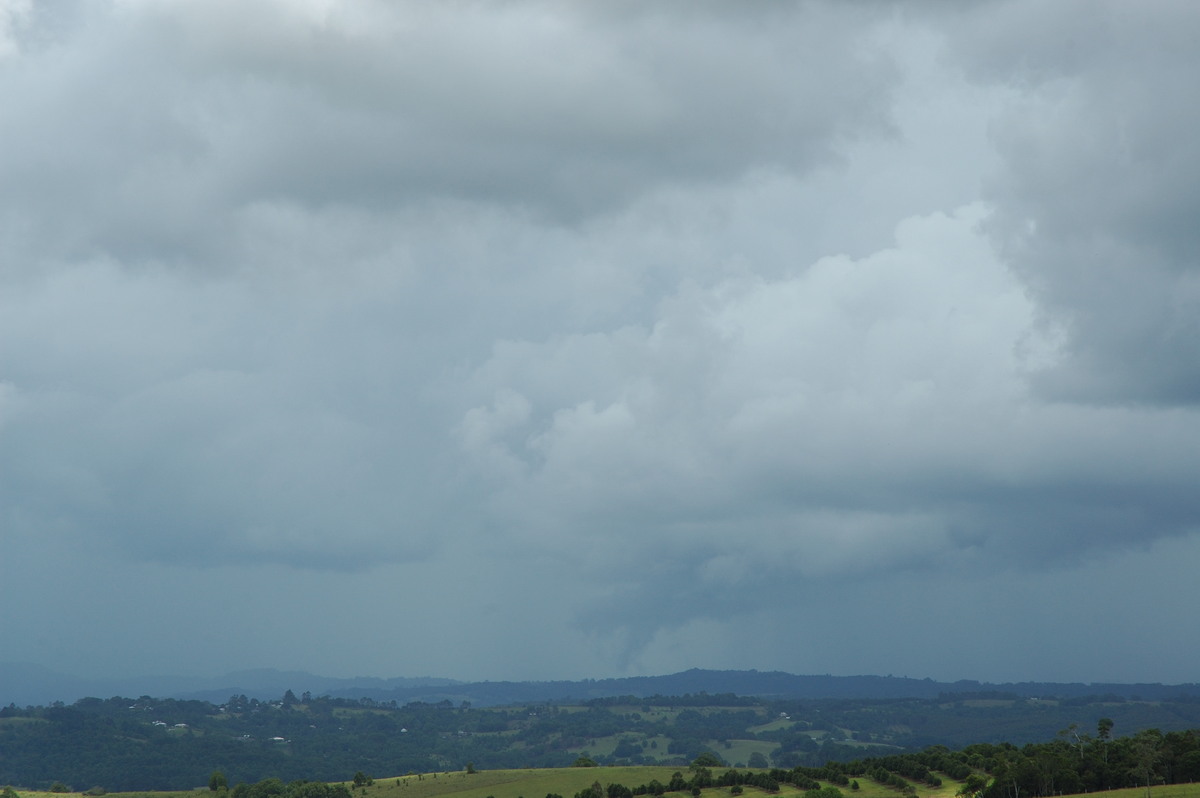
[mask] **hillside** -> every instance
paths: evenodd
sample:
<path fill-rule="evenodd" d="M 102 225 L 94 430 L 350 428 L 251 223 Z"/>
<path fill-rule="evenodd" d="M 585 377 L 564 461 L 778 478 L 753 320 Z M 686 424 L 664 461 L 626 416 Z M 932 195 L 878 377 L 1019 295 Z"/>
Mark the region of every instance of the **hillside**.
<path fill-rule="evenodd" d="M 1110 696 L 1074 699 L 1027 699 L 999 693 L 954 695 L 931 699 L 785 701 L 730 695 L 695 695 L 639 699 L 598 699 L 582 704 L 543 703 L 481 708 L 448 702 L 404 704 L 289 693 L 270 702 L 236 695 L 221 703 L 144 698 L 81 699 L 72 705 L 0 709 L 0 782 L 44 789 L 57 780 L 69 785 L 99 785 L 110 791 L 185 789 L 205 784 L 214 769 L 226 774 L 231 784 L 266 779 L 336 781 L 355 773 L 427 773 L 463 770 L 469 762 L 481 770 L 564 767 L 584 755 L 604 765 L 682 767 L 704 751 L 713 751 L 731 766 L 792 768 L 918 751 L 933 745 L 955 750 L 969 745 L 1045 743 L 1069 732 L 1080 742 L 1104 719 L 1107 733 L 1133 735 L 1150 728 L 1169 735 L 1200 727 L 1200 701 L 1129 701 Z M 1200 756 L 1177 767 L 1200 769 Z"/>
<path fill-rule="evenodd" d="M 303 672 L 266 669 L 239 672 L 206 679 L 161 676 L 108 680 L 84 680 L 25 663 L 0 663 L 0 705 L 48 704 L 57 701 L 68 703 L 88 696 L 144 695 L 219 703 L 236 694 L 264 700 L 276 699 L 287 690 L 356 700 L 367 698 L 379 702 L 469 702 L 476 707 L 545 702 L 581 702 L 598 698 L 668 696 L 703 693 L 730 694 L 780 700 L 859 699 L 932 699 L 945 694 L 996 692 L 1024 698 L 1112 696 L 1128 700 L 1161 701 L 1200 696 L 1199 684 L 1054 683 L 1050 682 L 990 683 L 967 680 L 948 682 L 892 676 L 797 675 L 778 671 L 693 669 L 669 675 L 584 680 L 463 682 L 442 678 L 330 678 Z"/>

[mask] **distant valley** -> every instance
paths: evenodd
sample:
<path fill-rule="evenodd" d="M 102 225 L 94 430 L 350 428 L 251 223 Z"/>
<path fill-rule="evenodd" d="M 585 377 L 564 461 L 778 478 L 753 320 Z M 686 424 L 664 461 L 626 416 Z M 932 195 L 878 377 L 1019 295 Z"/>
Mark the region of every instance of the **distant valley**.
<path fill-rule="evenodd" d="M 296 672 L 258 671 L 226 676 L 227 689 L 183 684 L 177 696 L 103 694 L 25 705 L 12 701 L 0 708 L 0 782 L 45 789 L 54 784 L 99 785 L 108 790 L 188 789 L 202 784 L 218 769 L 233 783 L 266 779 L 344 781 L 354 773 L 395 774 L 482 769 L 566 767 L 582 757 L 607 766 L 682 766 L 710 751 L 732 766 L 792 768 L 918 751 L 934 745 L 953 749 L 978 744 L 1021 745 L 1054 741 L 1080 752 L 1104 735 L 1186 734 L 1191 741 L 1200 725 L 1200 697 L 1194 685 L 1091 685 L 942 683 L 894 677 L 799 676 L 777 672 L 693 670 L 666 676 L 581 681 L 460 683 L 447 680 L 325 680 Z"/>

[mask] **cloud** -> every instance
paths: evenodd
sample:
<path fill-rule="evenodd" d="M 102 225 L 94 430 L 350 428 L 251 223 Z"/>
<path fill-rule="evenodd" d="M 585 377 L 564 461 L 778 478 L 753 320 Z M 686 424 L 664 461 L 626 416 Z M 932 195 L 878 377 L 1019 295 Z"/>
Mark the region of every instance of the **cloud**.
<path fill-rule="evenodd" d="M 1190 406 L 1200 397 L 1200 329 L 1200 267 L 1195 254 L 1200 240 L 1193 220 L 1200 206 L 1196 177 L 1200 172 L 1200 158 L 1189 139 L 1200 120 L 1196 105 L 1181 101 L 1200 63 L 1191 42 L 1200 28 L 1200 12 L 1188 5 L 1153 3 L 1136 11 L 1120 3 L 1059 3 L 1050 11 L 1030 3 L 1002 3 L 967 18 L 955 54 L 977 80 L 1020 86 L 1021 94 L 995 123 L 994 136 L 1004 164 L 990 191 L 998 210 L 994 230 L 1014 268 L 1035 293 L 1045 313 L 1067 327 L 1070 356 L 1037 381 L 1047 396 L 1089 402 L 1138 402 Z M 1014 37 L 1016 27 L 1036 35 Z"/>
<path fill-rule="evenodd" d="M 800 643 L 766 642 L 765 632 L 803 618 L 813 634 L 835 635 L 840 621 L 893 637 L 914 631 L 890 597 L 944 581 L 954 600 L 937 593 L 910 600 L 951 627 L 956 613 L 999 613 L 1006 594 L 1038 594 L 1039 579 L 1077 588 L 1133 562 L 1146 575 L 1157 559 L 1194 552 L 1192 13 L 1176 5 L 150 2 L 0 6 L 0 521 L 26 591 L 61 572 L 82 586 L 96 569 L 130 569 L 161 593 L 175 583 L 194 596 L 210 579 L 228 591 L 252 584 L 255 610 L 178 611 L 216 628 L 241 611 L 235 631 L 242 642 L 276 615 L 300 611 L 332 640 L 362 638 L 379 618 L 446 643 L 422 673 L 459 663 L 483 639 L 520 678 L 531 658 L 545 677 L 711 664 L 792 668 Z M 83 587 L 21 622 L 48 653 L 74 611 L 102 640 L 101 615 L 126 616 L 145 597 L 130 585 L 108 604 L 76 608 L 88 599 Z M 299 640 L 304 623 L 291 613 L 253 657 L 291 646 L 297 657 L 338 664 Z M 870 670 L 853 644 L 808 661 L 818 670 Z M 746 653 L 711 653 L 692 637 L 722 634 Z M 1082 627 L 1094 616 L 1057 606 L 1053 618 Z M 382 643 L 374 664 L 384 672 L 402 644 Z"/>
<path fill-rule="evenodd" d="M 372 4 L 355 7 L 263 3 L 129 3 L 90 13 L 89 25 L 70 29 L 26 52 L 3 76 L 6 95 L 23 99 L 23 114 L 2 127 L 7 143 L 0 164 L 0 208 L 74 259 L 99 251 L 125 262 L 162 261 L 219 268 L 238 256 L 225 244 L 241 210 L 265 203 L 386 213 L 398 206 L 448 199 L 516 206 L 548 219 L 576 220 L 609 210 L 664 184 L 690 186 L 735 178 L 751 169 L 777 166 L 804 172 L 831 159 L 836 139 L 883 130 L 887 120 L 878 108 L 895 74 L 883 58 L 863 56 L 856 16 L 814 9 L 812 24 L 800 24 L 802 9 L 759 11 L 737 17 L 700 8 L 610 14 L 583 4 L 554 11 L 532 2 L 498 7 Z"/>
<path fill-rule="evenodd" d="M 741 611 L 762 597 L 753 587 L 767 574 L 822 580 L 913 570 L 1047 568 L 1166 536 L 1194 533 L 1196 505 L 1177 475 L 1192 467 L 1195 430 L 1179 415 L 1124 409 L 1086 412 L 1043 403 L 1027 389 L 1027 375 L 1054 367 L 1060 343 L 1038 325 L 1038 310 L 980 230 L 985 209 L 973 205 L 954 214 L 908 219 L 898 227 L 896 247 L 862 259 L 828 258 L 773 281 L 748 276 L 703 286 L 685 285 L 661 304 L 654 325 L 545 341 L 501 343 L 473 379 L 497 398 L 468 412 L 459 426 L 461 444 L 490 488 L 492 509 L 523 546 L 616 574 L 612 596 L 583 613 L 589 627 L 637 617 L 642 641 L 666 625 Z M 655 616 L 638 615 L 635 607 L 659 591 L 657 575 L 677 588 Z"/>
<path fill-rule="evenodd" d="M 21 114 L 5 115 L 0 170 L 6 340 L 14 344 L 4 372 L 21 413 L 9 443 L 10 505 L 28 513 L 41 502 L 58 504 L 66 527 L 151 560 L 217 562 L 243 558 L 345 568 L 366 560 L 423 557 L 447 512 L 438 483 L 455 467 L 443 453 L 456 406 L 454 370 L 501 335 L 526 336 L 629 316 L 631 307 L 651 307 L 682 266 L 637 285 L 604 239 L 605 214 L 635 198 L 734 180 L 768 166 L 803 172 L 829 160 L 838 137 L 886 128 L 877 100 L 894 80 L 885 59 L 855 49 L 862 16 L 814 9 L 813 25 L 795 25 L 800 8 L 741 15 L 690 7 L 661 12 L 515 4 L 499 8 L 377 4 L 351 9 L 323 4 L 125 3 L 104 7 L 35 9 L 9 34 L 20 47 L 0 79 L 0 88 Z"/>
<path fill-rule="evenodd" d="M 5 0 L 0 3 L 0 61 L 7 57 L 15 56 L 18 51 L 17 32 L 26 23 L 31 10 L 31 0 Z"/>
<path fill-rule="evenodd" d="M 1040 337 L 1033 305 L 976 231 L 981 209 L 968 207 L 957 216 L 909 220 L 900 228 L 900 246 L 859 261 L 831 257 L 780 281 L 731 280 L 706 288 L 690 287 L 665 301 L 652 328 L 573 336 L 540 344 L 502 343 L 475 378 L 499 392 L 496 405 L 470 411 L 463 445 L 490 461 L 502 450 L 506 474 L 519 476 L 511 500 L 513 507 L 560 505 L 570 518 L 549 525 L 612 524 L 609 515 L 634 504 L 642 513 L 720 519 L 722 501 L 737 502 L 734 519 L 773 505 L 783 510 L 879 507 L 894 512 L 926 500 L 944 502 L 976 483 L 1004 482 L 1036 464 L 1026 450 L 1048 447 L 1042 435 L 1071 439 L 1087 430 L 1058 430 L 1053 409 L 1039 407 L 1026 393 L 1024 377 L 1055 357 L 1054 342 Z M 491 436 L 477 422 L 485 417 L 505 421 Z M 652 541 L 661 538 L 632 528 L 630 534 Z M 717 521 L 715 539 L 728 533 Z"/>

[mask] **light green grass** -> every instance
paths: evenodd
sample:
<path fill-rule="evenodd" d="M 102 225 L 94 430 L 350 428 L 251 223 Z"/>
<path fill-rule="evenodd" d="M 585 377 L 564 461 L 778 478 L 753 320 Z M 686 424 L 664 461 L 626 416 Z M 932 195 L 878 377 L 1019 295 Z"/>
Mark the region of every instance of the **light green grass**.
<path fill-rule="evenodd" d="M 879 784 L 864 776 L 856 778 L 861 788 L 855 792 L 848 787 L 837 787 L 842 791 L 844 798 L 901 798 L 901 794 L 898 790 Z M 938 788 L 932 788 L 919 782 L 915 784 L 918 798 L 953 798 L 962 783 L 944 777 L 942 786 Z"/>
<path fill-rule="evenodd" d="M 108 793 L 105 797 L 110 796 L 117 798 L 205 798 L 212 793 L 206 788 L 184 791 L 138 791 L 121 793 L 117 792 Z M 54 793 L 46 791 L 36 791 L 13 788 L 21 798 L 92 798 L 80 792 Z"/>
<path fill-rule="evenodd" d="M 761 753 L 770 760 L 771 754 L 779 747 L 778 743 L 771 741 L 765 741 L 741 739 L 731 739 L 729 749 L 722 744 L 712 741 L 713 748 L 711 750 L 732 766 L 738 763 L 745 769 L 751 755 L 756 752 Z M 718 774 L 721 769 L 714 769 L 714 774 Z"/>
<path fill-rule="evenodd" d="M 689 777 L 686 768 L 638 766 L 634 767 L 609 767 L 507 770 L 482 770 L 469 775 L 462 771 L 397 777 L 377 778 L 371 788 L 353 791 L 355 798 L 522 798 L 542 798 L 552 792 L 568 798 L 595 782 L 603 784 L 620 783 L 632 788 L 657 779 L 665 784 L 677 770 Z M 859 791 L 839 787 L 846 798 L 899 798 L 900 793 L 861 777 Z M 1200 783 L 1156 786 L 1151 789 L 1149 798 L 1200 798 Z M 211 794 L 206 788 L 187 791 L 108 793 L 113 798 L 208 798 Z M 961 783 L 947 778 L 939 789 L 917 784 L 918 798 L 953 798 Z M 746 786 L 743 798 L 800 798 L 804 792 L 783 784 L 777 793 L 771 794 Z M 81 793 L 50 793 L 17 789 L 20 798 L 88 798 Z M 1106 791 L 1103 798 L 1147 798 L 1145 787 Z M 708 788 L 703 791 L 704 798 L 733 798 L 726 788 Z M 683 798 L 683 793 L 669 794 L 675 798 Z"/>
<path fill-rule="evenodd" d="M 462 771 L 376 779 L 374 787 L 354 792 L 356 798 L 473 798 L 542 798 L 551 792 L 568 798 L 596 782 L 602 784 L 619 783 L 631 788 L 648 783 L 655 778 L 665 784 L 677 770 L 687 778 L 691 775 L 686 768 L 677 766 L 632 766 L 623 767 L 570 768 L 480 771 L 469 775 Z M 900 792 L 863 778 L 858 791 L 840 788 L 845 798 L 900 798 Z M 939 789 L 917 784 L 918 798 L 953 798 L 961 784 L 947 777 Z M 744 798 L 799 798 L 805 792 L 789 785 L 782 785 L 778 793 L 769 793 L 750 786 L 744 787 Z M 702 792 L 709 798 L 731 798 L 728 788 L 709 787 Z M 1200 788 L 1188 795 L 1155 792 L 1152 798 L 1200 798 Z M 1144 798 L 1144 795 L 1129 795 L 1118 798 Z M 719 775 L 724 769 L 713 768 L 714 775 Z M 667 796 L 684 796 L 681 792 Z"/>
<path fill-rule="evenodd" d="M 1187 784 L 1163 785 L 1152 787 L 1150 793 L 1151 798 L 1200 798 L 1200 783 L 1190 783 Z M 1104 791 L 1105 798 L 1145 798 L 1147 791 L 1145 787 Z"/>
<path fill-rule="evenodd" d="M 606 786 L 610 783 L 621 783 L 632 788 L 655 779 L 665 783 L 679 767 L 596 767 L 510 770 L 481 770 L 471 775 L 461 771 L 375 779 L 375 785 L 364 792 L 355 790 L 355 796 L 362 795 L 366 798 L 483 798 L 542 798 L 551 792 L 569 798 L 597 781 Z"/>
<path fill-rule="evenodd" d="M 755 733 L 770 731 L 774 731 L 791 728 L 796 725 L 797 721 L 786 718 L 777 718 L 766 723 L 748 728 L 748 731 Z"/>
<path fill-rule="evenodd" d="M 643 735 L 625 732 L 603 737 L 591 738 L 585 744 L 569 750 L 573 753 L 580 754 L 586 751 L 590 757 L 606 757 L 611 756 L 616 748 L 623 739 L 630 738 L 639 742 L 643 739 Z"/>
<path fill-rule="evenodd" d="M 50 721 L 44 718 L 39 718 L 19 716 L 0 718 L 0 727 L 7 726 L 15 726 L 39 724 L 48 724 Z"/>

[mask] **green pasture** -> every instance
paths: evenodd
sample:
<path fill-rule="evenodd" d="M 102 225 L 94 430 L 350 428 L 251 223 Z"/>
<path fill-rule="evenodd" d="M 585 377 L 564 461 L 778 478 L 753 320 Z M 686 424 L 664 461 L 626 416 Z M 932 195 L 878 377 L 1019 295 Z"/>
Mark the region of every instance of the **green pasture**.
<path fill-rule="evenodd" d="M 370 787 L 351 791 L 355 798 L 507 798 L 541 798 L 552 793 L 570 798 L 596 781 L 606 786 L 611 783 L 619 783 L 632 788 L 656 779 L 665 784 L 677 770 L 688 776 L 686 769 L 674 767 L 632 766 L 613 767 L 505 770 L 483 770 L 470 774 L 461 771 L 379 778 Z M 858 791 L 840 788 L 846 798 L 898 798 L 899 792 L 860 777 Z M 1200 783 L 1156 786 L 1150 789 L 1148 798 L 1200 798 Z M 208 798 L 213 795 L 207 788 L 188 791 L 108 793 L 113 798 Z M 946 777 L 941 788 L 917 785 L 918 798 L 953 798 L 961 784 Z M 799 798 L 804 792 L 784 784 L 777 793 L 768 794 L 754 787 L 745 787 L 744 798 Z M 18 798 L 90 798 L 81 792 L 63 793 L 38 792 L 17 789 Z M 1105 791 L 1105 798 L 1147 798 L 1147 789 L 1143 788 Z M 709 798 L 731 798 L 728 788 L 709 787 L 702 792 Z"/>
<path fill-rule="evenodd" d="M 568 798 L 598 781 L 602 784 L 621 783 L 632 788 L 655 779 L 665 783 L 679 767 L 630 767 L 558 768 L 549 769 L 481 770 L 469 775 L 463 771 L 375 779 L 374 785 L 364 790 L 353 791 L 355 796 L 366 798 L 484 798 L 544 798 L 547 794 L 555 793 Z"/>
<path fill-rule="evenodd" d="M 712 742 L 713 747 L 711 750 L 731 765 L 740 764 L 744 770 L 752 753 L 761 753 L 769 759 L 771 755 L 779 746 L 777 742 L 743 739 L 732 739 L 728 748 L 723 744 Z M 714 769 L 714 773 L 718 773 L 720 769 Z"/>
<path fill-rule="evenodd" d="M 617 714 L 639 714 L 642 719 L 650 721 L 663 720 L 674 723 L 680 713 L 686 711 L 693 711 L 703 715 L 709 715 L 724 712 L 742 712 L 751 711 L 766 719 L 766 710 L 760 707 L 748 706 L 698 706 L 647 704 L 640 705 L 626 704 L 607 708 Z M 586 707 L 581 707 L 577 709 L 586 709 Z"/>
<path fill-rule="evenodd" d="M 855 791 L 847 787 L 838 787 L 846 798 L 900 798 L 901 793 L 894 789 L 877 783 L 866 777 L 857 777 L 860 789 Z M 940 774 L 943 779 L 943 785 L 937 788 L 933 788 L 923 784 L 915 784 L 918 798 L 953 798 L 962 784 Z M 788 788 L 792 796 L 802 795 L 803 791 Z M 821 786 L 836 786 L 823 781 Z M 781 789 L 779 795 L 784 795 L 784 789 Z"/>
<path fill-rule="evenodd" d="M 568 750 L 576 754 L 586 753 L 589 757 L 604 756 L 611 756 L 619 743 L 626 738 L 634 739 L 639 742 L 643 739 L 642 735 L 625 733 L 587 739 L 584 744 Z M 657 753 L 648 751 L 645 753 Z M 665 747 L 663 751 L 665 755 Z"/>
<path fill-rule="evenodd" d="M 797 721 L 789 718 L 776 718 L 766 723 L 751 727 L 747 730 L 757 734 L 766 731 L 774 731 L 791 728 L 796 725 Z"/>

